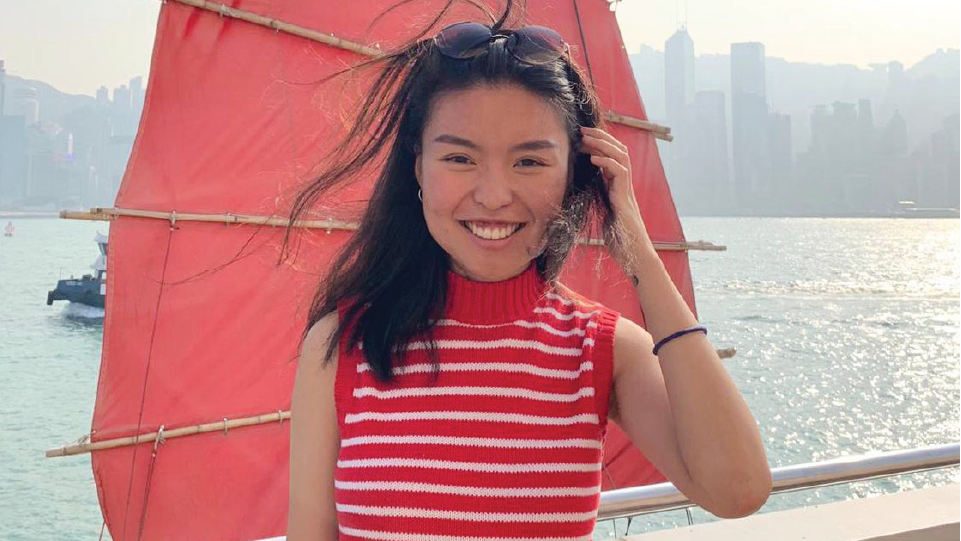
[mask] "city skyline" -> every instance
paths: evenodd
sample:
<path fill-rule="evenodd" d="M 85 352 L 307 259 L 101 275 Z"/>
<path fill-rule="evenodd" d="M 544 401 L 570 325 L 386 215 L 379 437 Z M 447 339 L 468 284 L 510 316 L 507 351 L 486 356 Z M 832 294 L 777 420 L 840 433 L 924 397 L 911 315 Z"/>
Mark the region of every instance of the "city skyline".
<path fill-rule="evenodd" d="M 897 205 L 914 200 L 927 208 L 957 208 L 957 161 L 959 78 L 959 49 L 938 49 L 907 70 L 901 62 L 873 63 L 867 70 L 850 65 L 791 62 L 769 55 L 769 45 L 758 41 L 731 42 L 723 53 L 702 52 L 699 37 L 682 24 L 664 41 L 662 53 L 647 45 L 628 55 L 648 119 L 672 127 L 673 144 L 657 144 L 679 213 L 808 215 L 820 213 L 878 215 L 900 211 Z M 0 169 L 6 182 L 0 183 L 0 198 L 5 206 L 72 203 L 84 206 L 108 204 L 120 183 L 142 111 L 146 77 L 139 75 L 111 89 L 100 85 L 94 97 L 64 93 L 46 81 L 25 79 L 8 72 L 6 92 L 9 104 L 0 120 Z M 4 59 L 0 57 L 0 87 L 4 85 Z"/>
<path fill-rule="evenodd" d="M 634 55 L 644 44 L 662 51 L 662 45 L 682 23 L 698 38 L 698 54 L 728 54 L 731 43 L 752 41 L 765 43 L 767 57 L 819 64 L 852 64 L 867 70 L 870 64 L 899 60 L 907 69 L 939 48 L 961 48 L 961 28 L 955 23 L 961 16 L 961 4 L 947 0 L 923 0 L 910 4 L 887 4 L 857 0 L 840 4 L 823 0 L 802 2 L 793 0 L 764 4 L 740 0 L 723 3 L 687 3 L 665 2 L 655 5 L 634 0 L 625 0 L 616 4 L 616 15 L 627 52 Z M 160 0 L 101 0 L 95 3 L 65 3 L 54 0 L 36 0 L 30 3 L 4 6 L 0 11 L 0 58 L 5 59 L 8 75 L 44 81 L 65 93 L 94 96 L 99 86 L 116 87 L 139 75 L 147 79 Z M 23 21 L 45 21 L 42 32 Z"/>
<path fill-rule="evenodd" d="M 663 108 L 651 118 L 664 118 L 672 128 L 675 142 L 658 144 L 679 214 L 738 215 L 808 215 L 812 213 L 877 215 L 903 212 L 918 205 L 933 214 L 958 215 L 958 51 L 938 52 L 917 65 L 927 73 L 921 86 L 898 61 L 875 65 L 870 72 L 842 78 L 848 88 L 825 102 L 804 88 L 826 82 L 806 64 L 794 63 L 774 76 L 768 73 L 765 44 L 758 42 L 731 43 L 728 60 L 720 63 L 727 71 L 725 85 L 718 89 L 715 72 L 706 86 L 697 72 L 696 41 L 683 25 L 664 43 L 664 52 L 636 56 L 633 66 L 642 93 L 663 86 Z M 806 101 L 791 114 L 772 106 L 775 100 L 768 85 L 776 80 Z M 808 122 L 811 137 L 794 150 L 793 131 Z M 875 112 L 881 112 L 880 123 L 875 123 Z M 908 123 L 916 134 L 909 139 Z"/>

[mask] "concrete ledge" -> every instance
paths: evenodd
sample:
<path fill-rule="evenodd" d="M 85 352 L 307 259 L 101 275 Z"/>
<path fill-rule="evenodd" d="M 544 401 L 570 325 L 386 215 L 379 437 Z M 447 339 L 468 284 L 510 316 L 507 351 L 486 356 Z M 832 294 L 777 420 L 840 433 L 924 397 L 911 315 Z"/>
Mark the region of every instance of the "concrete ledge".
<path fill-rule="evenodd" d="M 747 517 L 617 538 L 627 541 L 743 541 L 747 540 L 812 541 L 957 541 L 961 532 L 958 525 L 961 517 L 959 484 L 955 483 L 947 486 L 888 494 L 880 496 L 755 515 Z"/>

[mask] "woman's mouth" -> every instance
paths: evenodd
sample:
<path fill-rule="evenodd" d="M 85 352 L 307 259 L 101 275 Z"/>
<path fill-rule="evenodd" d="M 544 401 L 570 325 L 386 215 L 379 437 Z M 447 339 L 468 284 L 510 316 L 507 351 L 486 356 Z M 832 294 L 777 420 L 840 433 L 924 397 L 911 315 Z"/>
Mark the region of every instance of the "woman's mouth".
<path fill-rule="evenodd" d="M 502 222 L 464 221 L 460 221 L 461 224 L 476 237 L 487 240 L 500 240 L 508 238 L 521 229 L 526 226 L 526 222 L 514 223 Z"/>

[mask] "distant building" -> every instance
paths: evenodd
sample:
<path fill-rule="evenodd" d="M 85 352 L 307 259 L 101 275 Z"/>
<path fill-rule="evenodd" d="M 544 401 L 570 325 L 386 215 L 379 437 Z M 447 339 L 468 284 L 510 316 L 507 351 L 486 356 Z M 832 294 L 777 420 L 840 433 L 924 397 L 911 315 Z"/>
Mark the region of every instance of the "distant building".
<path fill-rule="evenodd" d="M 961 177 L 959 166 L 961 159 L 959 155 L 959 114 L 955 113 L 944 117 L 941 129 L 931 134 L 926 150 L 927 158 L 920 164 L 917 172 L 914 199 L 918 207 L 960 208 L 959 189 Z"/>
<path fill-rule="evenodd" d="M 664 61 L 665 71 L 665 100 L 667 121 L 673 125 L 678 125 L 684 121 L 688 108 L 694 102 L 695 88 L 695 80 L 694 65 L 695 57 L 693 40 L 683 25 L 665 43 Z"/>
<path fill-rule="evenodd" d="M 121 85 L 114 89 L 112 104 L 116 111 L 122 113 L 131 110 L 131 94 L 126 85 Z"/>
<path fill-rule="evenodd" d="M 0 115 L 0 208 L 12 208 L 24 197 L 26 188 L 26 145 L 25 120 L 23 116 Z"/>
<path fill-rule="evenodd" d="M 134 111 L 141 110 L 144 104 L 145 93 L 143 88 L 142 77 L 138 76 L 130 80 L 130 85 L 131 107 Z"/>
<path fill-rule="evenodd" d="M 769 149 L 771 164 L 771 204 L 768 210 L 775 210 L 779 212 L 785 211 L 790 201 L 790 192 L 793 181 L 792 123 L 790 115 L 774 112 L 768 116 Z"/>
<path fill-rule="evenodd" d="M 896 110 L 885 126 L 881 134 L 880 143 L 880 148 L 881 152 L 887 155 L 898 154 L 902 155 L 906 153 L 908 149 L 907 138 L 907 130 L 906 123 L 898 110 Z"/>
<path fill-rule="evenodd" d="M 109 92 L 106 86 L 102 86 L 97 89 L 96 94 L 96 102 L 98 107 L 102 108 L 106 108 L 110 106 Z"/>
<path fill-rule="evenodd" d="M 666 122 L 672 129 L 673 141 L 665 146 L 664 167 L 676 204 L 680 207 L 688 207 L 688 201 L 697 193 L 694 184 L 698 181 L 692 169 L 696 158 L 692 153 L 692 143 L 691 138 L 694 134 L 691 124 L 690 109 L 694 100 L 694 44 L 685 27 L 681 26 L 665 43 L 665 52 L 664 57 Z"/>
<path fill-rule="evenodd" d="M 733 177 L 738 204 L 743 210 L 756 211 L 765 207 L 765 201 L 770 195 L 771 160 L 770 156 L 765 77 L 765 58 L 764 45 L 756 42 L 731 44 L 731 69 L 732 149 Z"/>
<path fill-rule="evenodd" d="M 833 112 L 832 135 L 833 139 L 831 147 L 834 164 L 845 174 L 851 174 L 856 172 L 858 164 L 856 150 L 858 146 L 859 123 L 858 114 L 855 104 L 836 101 L 832 104 Z"/>
<path fill-rule="evenodd" d="M 857 120 L 858 126 L 857 143 L 857 159 L 859 166 L 862 170 L 868 170 L 872 169 L 872 164 L 875 160 L 877 149 L 877 132 L 874 122 L 873 116 L 872 103 L 870 99 L 859 99 L 857 107 Z"/>
<path fill-rule="evenodd" d="M 39 123 L 40 117 L 40 104 L 37 91 L 34 87 L 22 87 L 14 90 L 9 108 L 6 114 L 23 116 L 27 127 Z"/>
<path fill-rule="evenodd" d="M 700 91 L 696 92 L 692 109 L 690 142 L 692 159 L 690 171 L 695 195 L 688 204 L 689 212 L 694 214 L 721 215 L 731 214 L 734 210 L 734 191 L 731 182 L 729 170 L 726 110 L 726 101 L 724 93 L 720 91 Z"/>

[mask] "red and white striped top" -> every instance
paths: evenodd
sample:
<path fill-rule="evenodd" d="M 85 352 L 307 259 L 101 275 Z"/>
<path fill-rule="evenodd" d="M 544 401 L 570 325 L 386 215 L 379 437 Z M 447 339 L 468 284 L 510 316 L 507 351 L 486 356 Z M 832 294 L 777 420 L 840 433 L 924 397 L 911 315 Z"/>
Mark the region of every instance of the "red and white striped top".
<path fill-rule="evenodd" d="M 550 289 L 532 265 L 522 274 L 501 282 L 473 282 L 449 271 L 449 300 L 444 319 L 438 321 L 434 331 L 440 358 L 440 374 L 432 382 L 432 367 L 422 342 L 410 342 L 406 364 L 394 367 L 395 383 L 385 384 L 376 379 L 358 348 L 349 354 L 341 341 L 335 388 L 341 443 L 335 474 L 335 500 L 341 540 L 370 539 L 397 541 L 590 540 L 596 520 L 601 485 L 602 453 L 613 368 L 613 334 L 618 312 L 586 300 L 562 285 Z"/>

